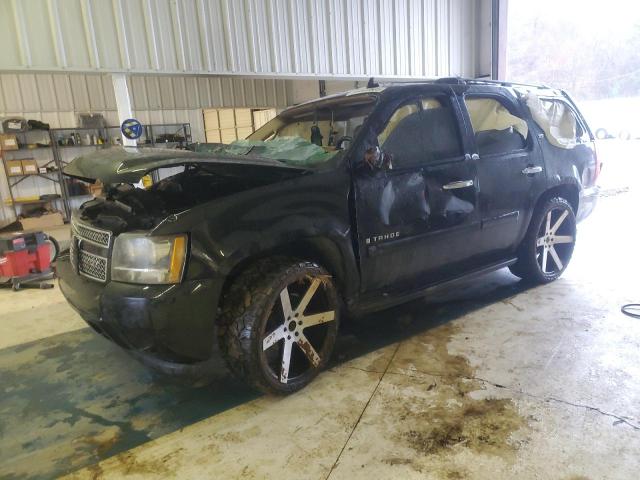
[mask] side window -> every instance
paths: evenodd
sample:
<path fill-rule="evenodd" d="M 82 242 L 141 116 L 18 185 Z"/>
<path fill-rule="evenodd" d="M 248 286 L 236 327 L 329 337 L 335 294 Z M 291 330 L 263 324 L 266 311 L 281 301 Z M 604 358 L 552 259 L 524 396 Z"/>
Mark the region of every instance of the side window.
<path fill-rule="evenodd" d="M 402 168 L 463 155 L 458 130 L 457 121 L 451 109 L 444 106 L 437 98 L 426 98 L 417 103 L 410 103 L 400 107 L 396 110 L 383 130 L 378 136 L 378 144 L 384 152 L 392 155 L 394 168 Z"/>
<path fill-rule="evenodd" d="M 404 105 L 398 108 L 391 117 L 383 131 L 378 136 L 378 142 L 382 149 L 386 142 L 389 137 L 403 121 L 412 115 L 418 114 L 418 106 L 414 103 L 409 103 L 411 104 Z"/>
<path fill-rule="evenodd" d="M 423 127 L 422 136 L 425 143 L 425 158 L 427 162 L 432 162 L 463 156 L 463 149 L 457 120 L 451 107 L 438 99 L 432 98 L 426 98 L 422 100 L 422 123 Z"/>
<path fill-rule="evenodd" d="M 423 154 L 422 142 L 420 140 L 420 111 L 417 103 L 409 103 L 400 107 L 395 111 L 382 131 L 378 135 L 378 144 L 385 153 L 391 155 L 393 167 L 400 168 L 415 165 L 421 162 Z"/>
<path fill-rule="evenodd" d="M 470 118 L 478 149 L 479 155 L 506 154 L 526 148 L 526 139 L 528 135 L 528 126 L 525 120 L 512 114 L 501 102 L 493 98 L 483 97 L 465 97 L 465 102 Z"/>
<path fill-rule="evenodd" d="M 567 149 L 574 148 L 577 144 L 590 141 L 589 134 L 578 119 L 569 105 L 562 100 L 538 98 L 535 94 L 529 93 L 526 100 L 526 104 L 529 108 L 533 118 L 538 125 L 543 129 L 546 139 L 554 146 Z"/>
<path fill-rule="evenodd" d="M 541 102 L 546 111 L 551 123 L 554 127 L 551 133 L 559 139 L 563 139 L 565 144 L 574 144 L 590 140 L 587 133 L 578 121 L 573 111 L 564 101 L 558 100 L 542 100 Z"/>

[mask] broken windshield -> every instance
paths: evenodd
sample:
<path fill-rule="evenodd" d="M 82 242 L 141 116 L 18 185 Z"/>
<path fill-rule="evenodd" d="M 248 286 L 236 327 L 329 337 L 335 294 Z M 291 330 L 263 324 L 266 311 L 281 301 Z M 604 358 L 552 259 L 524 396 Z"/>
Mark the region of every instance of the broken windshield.
<path fill-rule="evenodd" d="M 298 138 L 322 148 L 327 153 L 335 152 L 346 149 L 358 133 L 365 120 L 372 110 L 377 99 L 377 95 L 365 94 L 348 96 L 338 96 L 304 104 L 287 109 L 249 136 L 247 140 L 252 141 L 269 141 L 291 137 Z M 296 163 L 294 158 L 282 159 L 289 163 Z"/>

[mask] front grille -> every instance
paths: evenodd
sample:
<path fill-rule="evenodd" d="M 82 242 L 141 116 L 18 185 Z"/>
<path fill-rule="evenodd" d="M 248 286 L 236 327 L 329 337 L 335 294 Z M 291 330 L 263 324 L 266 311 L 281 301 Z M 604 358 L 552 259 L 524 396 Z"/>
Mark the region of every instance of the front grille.
<path fill-rule="evenodd" d="M 77 242 L 76 238 L 73 236 L 71 237 L 69 253 L 70 262 L 74 270 L 77 270 Z"/>
<path fill-rule="evenodd" d="M 78 237 L 95 244 L 101 246 L 108 248 L 110 246 L 111 236 L 111 232 L 90 227 L 75 222 L 72 223 L 72 227 Z"/>
<path fill-rule="evenodd" d="M 90 253 L 80 249 L 77 256 L 78 272 L 83 275 L 102 282 L 106 282 L 107 278 L 107 266 L 108 262 L 106 258 L 96 255 Z"/>
<path fill-rule="evenodd" d="M 70 249 L 70 257 L 72 265 L 78 274 L 100 282 L 106 282 L 108 278 L 110 249 L 112 241 L 112 232 L 95 228 L 91 226 L 77 222 L 74 217 L 72 220 L 72 239 Z"/>

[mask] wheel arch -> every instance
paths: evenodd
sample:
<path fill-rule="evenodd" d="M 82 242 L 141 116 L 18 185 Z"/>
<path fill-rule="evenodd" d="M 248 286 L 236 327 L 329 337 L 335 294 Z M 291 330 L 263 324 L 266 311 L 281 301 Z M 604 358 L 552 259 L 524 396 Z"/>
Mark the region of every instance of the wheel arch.
<path fill-rule="evenodd" d="M 256 262 L 267 258 L 279 256 L 295 258 L 300 260 L 314 262 L 326 269 L 335 279 L 337 289 L 344 302 L 348 302 L 355 295 L 359 288 L 359 276 L 353 251 L 350 246 L 344 245 L 329 237 L 323 236 L 315 236 L 311 237 L 302 237 L 264 249 L 246 256 L 238 261 L 230 268 L 222 288 L 221 298 L 224 298 L 234 281 L 248 268 Z"/>
<path fill-rule="evenodd" d="M 539 208 L 547 200 L 554 197 L 561 197 L 566 199 L 574 210 L 574 214 L 577 215 L 579 204 L 579 189 L 577 185 L 567 183 L 565 184 L 557 185 L 548 189 L 541 194 L 535 204 L 535 209 Z"/>

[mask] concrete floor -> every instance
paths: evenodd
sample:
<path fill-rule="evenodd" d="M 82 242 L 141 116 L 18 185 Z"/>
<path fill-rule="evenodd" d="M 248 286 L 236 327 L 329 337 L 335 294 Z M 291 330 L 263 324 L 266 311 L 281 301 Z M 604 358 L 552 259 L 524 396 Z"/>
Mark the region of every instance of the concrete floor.
<path fill-rule="evenodd" d="M 485 479 L 634 479 L 638 476 L 640 440 L 640 322 L 619 313 L 621 304 L 640 301 L 637 209 L 640 204 L 638 144 L 605 143 L 600 150 L 606 161 L 601 181 L 605 191 L 596 212 L 581 226 L 573 261 L 564 276 L 553 284 L 529 289 L 504 270 L 460 288 L 344 325 L 331 368 L 305 390 L 286 398 L 262 397 L 229 378 L 222 367 L 210 382 L 180 382 L 154 376 L 113 345 L 92 333 L 64 302 L 57 288 L 49 291 L 0 292 L 0 478 L 48 478 L 69 474 L 73 478 L 209 478 L 354 479 L 358 478 Z"/>

